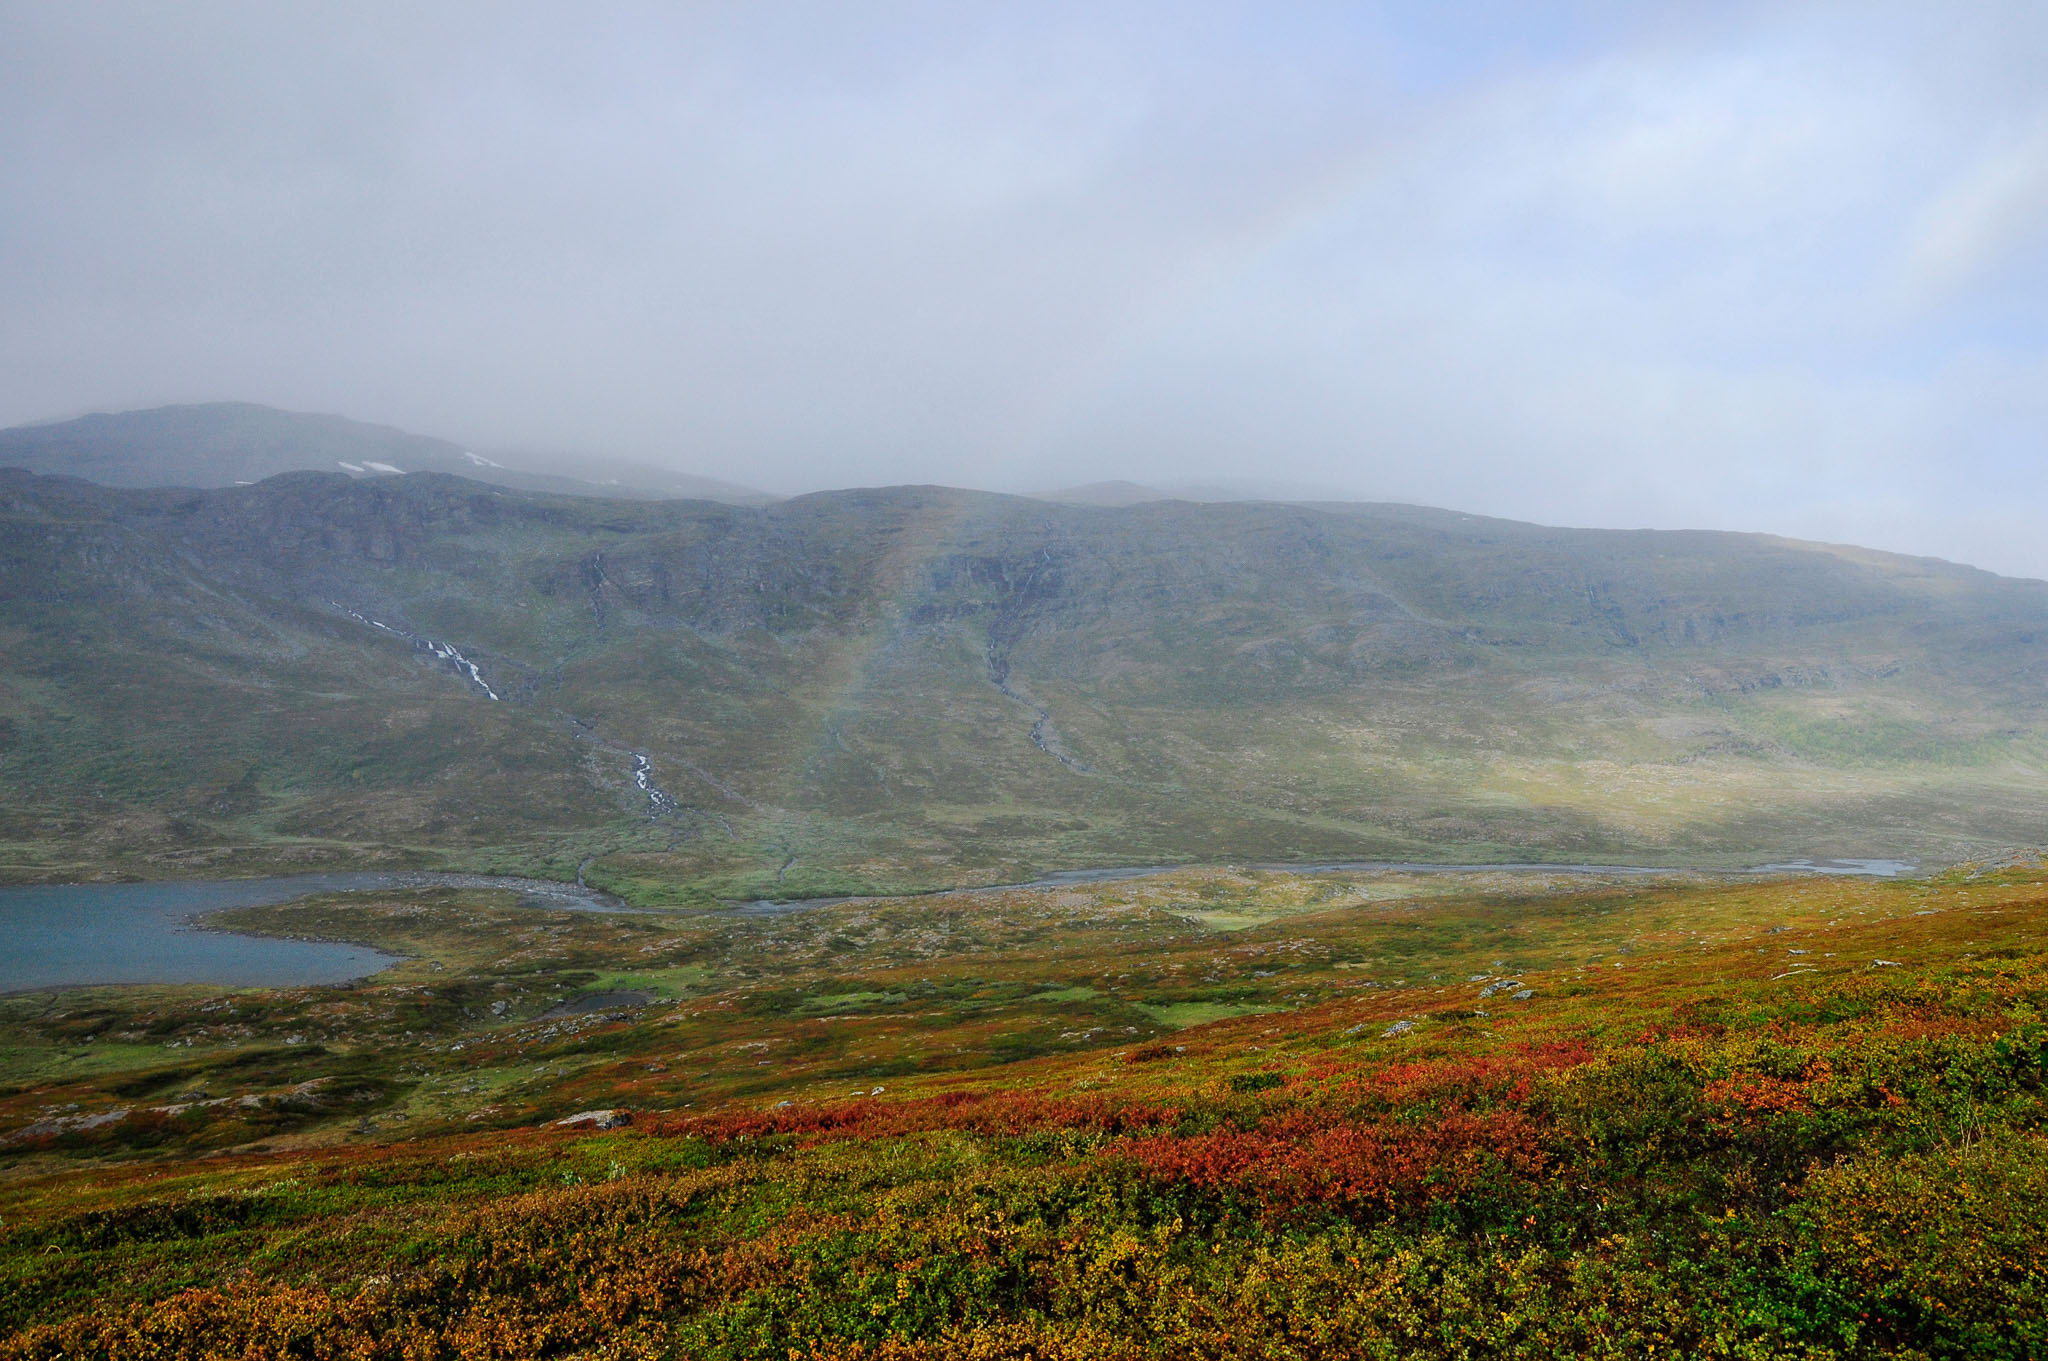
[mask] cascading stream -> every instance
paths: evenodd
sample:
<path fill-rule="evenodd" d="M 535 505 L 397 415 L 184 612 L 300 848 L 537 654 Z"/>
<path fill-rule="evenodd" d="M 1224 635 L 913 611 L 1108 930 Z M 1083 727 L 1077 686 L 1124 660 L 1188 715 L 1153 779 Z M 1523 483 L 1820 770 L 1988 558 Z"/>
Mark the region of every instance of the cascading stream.
<path fill-rule="evenodd" d="M 649 801 L 649 817 L 654 818 L 676 814 L 681 808 L 675 797 L 651 782 L 652 763 L 647 756 L 636 751 L 632 755 L 634 781 L 637 788 L 647 794 Z"/>
<path fill-rule="evenodd" d="M 371 618 L 338 602 L 330 601 L 335 607 L 359 622 L 405 639 L 417 649 L 422 650 L 439 659 L 451 662 L 493 701 L 499 701 L 503 699 L 484 679 L 477 665 L 452 644 L 420 636 Z"/>

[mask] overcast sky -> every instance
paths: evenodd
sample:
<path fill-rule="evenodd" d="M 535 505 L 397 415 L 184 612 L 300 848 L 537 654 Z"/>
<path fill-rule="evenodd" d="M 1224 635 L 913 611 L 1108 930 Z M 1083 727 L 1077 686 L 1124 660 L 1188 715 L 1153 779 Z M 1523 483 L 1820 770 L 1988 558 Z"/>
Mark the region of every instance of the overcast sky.
<path fill-rule="evenodd" d="M 379 420 L 489 448 L 585 451 L 642 459 L 781 492 L 910 480 L 1028 491 L 1102 479 L 1284 482 L 1562 524 L 1760 529 L 1938 555 L 2048 577 L 2048 7 L 2016 3 L 1684 4 L 787 4 L 107 4 L 0 0 L 0 424 L 177 401 L 240 399 Z"/>

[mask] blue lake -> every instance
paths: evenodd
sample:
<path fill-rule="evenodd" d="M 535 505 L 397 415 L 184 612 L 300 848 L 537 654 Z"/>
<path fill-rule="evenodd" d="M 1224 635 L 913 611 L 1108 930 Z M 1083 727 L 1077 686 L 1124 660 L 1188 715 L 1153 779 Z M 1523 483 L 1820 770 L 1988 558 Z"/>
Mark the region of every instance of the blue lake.
<path fill-rule="evenodd" d="M 611 899 L 570 886 L 483 876 L 410 872 L 361 872 L 237 880 L 200 880 L 142 883 L 0 887 L 0 993 L 68 986 L 183 983 L 252 987 L 332 984 L 370 975 L 396 962 L 396 957 L 361 945 L 264 938 L 204 929 L 192 924 L 193 917 L 222 909 L 273 904 L 316 893 L 388 890 L 443 886 L 515 888 L 538 906 L 617 911 Z"/>

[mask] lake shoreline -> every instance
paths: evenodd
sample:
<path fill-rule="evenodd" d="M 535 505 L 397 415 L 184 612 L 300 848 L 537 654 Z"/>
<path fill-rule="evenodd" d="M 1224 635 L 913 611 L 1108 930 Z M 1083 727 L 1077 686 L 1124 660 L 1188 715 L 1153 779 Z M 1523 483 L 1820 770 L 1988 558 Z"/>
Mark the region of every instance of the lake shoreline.
<path fill-rule="evenodd" d="M 0 963 L 0 997 L 102 987 L 159 986 L 257 987 L 333 986 L 375 976 L 407 958 L 362 942 L 334 939 L 309 940 L 209 926 L 207 917 L 241 908 L 269 906 L 323 893 L 390 893 L 441 887 L 511 891 L 536 908 L 607 913 L 641 912 L 608 894 L 550 881 L 460 872 L 371 870 L 237 878 L 0 887 L 0 925 L 14 945 Z"/>
<path fill-rule="evenodd" d="M 767 917 L 854 903 L 877 903 L 995 892 L 1041 892 L 1205 869 L 1308 874 L 1457 874 L 1562 875 L 1609 879 L 1858 876 L 1895 879 L 1915 869 L 1911 862 L 1890 860 L 1780 861 L 1740 868 L 1525 862 L 1451 864 L 1379 861 L 1098 867 L 1054 872 L 1030 881 L 945 888 L 909 893 L 735 902 L 712 908 L 639 909 L 610 894 L 566 882 L 461 871 L 383 870 L 121 883 L 0 887 L 0 923 L 16 940 L 16 951 L 0 963 L 0 996 L 105 987 L 162 986 L 252 987 L 339 986 L 374 976 L 410 958 L 355 940 L 276 935 L 211 925 L 205 919 L 236 908 L 271 906 L 322 893 L 386 893 L 442 888 L 512 891 L 534 909 L 639 915 L 652 912 Z M 121 962 L 106 969 L 78 962 L 103 956 L 111 946 Z M 64 905 L 74 899 L 87 910 L 84 922 Z M 214 948 L 192 943 L 193 936 L 213 937 Z"/>

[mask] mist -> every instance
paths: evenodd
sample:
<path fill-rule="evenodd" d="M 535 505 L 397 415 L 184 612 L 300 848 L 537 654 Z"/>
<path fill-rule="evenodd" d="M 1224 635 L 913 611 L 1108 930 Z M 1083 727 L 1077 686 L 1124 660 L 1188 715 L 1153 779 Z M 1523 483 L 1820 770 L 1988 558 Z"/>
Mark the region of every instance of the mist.
<path fill-rule="evenodd" d="M 1942 556 L 2017 575 L 2048 576 L 2041 535 L 2048 400 L 2048 15 L 2033 4 L 1965 5 L 1557 6 L 1299 5 L 592 5 L 5 5 L 0 26 L 0 425 L 176 401 L 245 400 L 387 422 L 492 450 L 625 457 L 778 492 L 913 481 L 1030 492 L 1113 478 L 1418 502 L 1552 524 L 1752 529 Z"/>

